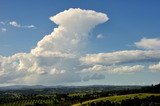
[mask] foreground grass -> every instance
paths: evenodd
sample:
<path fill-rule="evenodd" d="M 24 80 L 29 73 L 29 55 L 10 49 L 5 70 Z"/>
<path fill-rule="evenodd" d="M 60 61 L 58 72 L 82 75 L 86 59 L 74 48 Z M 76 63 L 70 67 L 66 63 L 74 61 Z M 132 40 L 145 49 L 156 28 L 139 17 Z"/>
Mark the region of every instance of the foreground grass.
<path fill-rule="evenodd" d="M 112 102 L 116 102 L 120 103 L 122 100 L 131 99 L 135 97 L 139 98 L 140 99 L 141 99 L 152 96 L 152 95 L 156 96 L 160 96 L 160 94 L 156 94 L 146 93 L 137 93 L 139 94 L 134 94 L 120 95 L 106 97 L 95 99 L 87 101 L 86 101 L 81 104 L 80 103 L 72 105 L 73 106 L 83 106 L 81 105 L 86 106 L 88 106 L 86 105 L 92 102 L 104 101 L 108 100 Z"/>

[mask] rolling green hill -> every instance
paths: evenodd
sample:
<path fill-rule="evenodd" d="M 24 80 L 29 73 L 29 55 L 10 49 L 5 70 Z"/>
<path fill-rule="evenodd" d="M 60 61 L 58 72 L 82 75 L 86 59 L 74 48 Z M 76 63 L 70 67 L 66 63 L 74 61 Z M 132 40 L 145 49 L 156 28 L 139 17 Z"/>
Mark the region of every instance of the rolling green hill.
<path fill-rule="evenodd" d="M 152 95 L 156 96 L 160 96 L 160 94 L 146 93 L 138 93 L 136 94 L 132 94 L 122 95 L 118 95 L 106 97 L 95 99 L 87 101 L 86 101 L 81 104 L 80 103 L 72 105 L 73 106 L 87 106 L 88 103 L 95 102 L 104 101 L 108 100 L 112 102 L 118 102 L 119 103 L 123 100 L 129 99 L 133 99 L 135 97 L 139 98 L 140 99 L 141 99 L 152 96 Z"/>

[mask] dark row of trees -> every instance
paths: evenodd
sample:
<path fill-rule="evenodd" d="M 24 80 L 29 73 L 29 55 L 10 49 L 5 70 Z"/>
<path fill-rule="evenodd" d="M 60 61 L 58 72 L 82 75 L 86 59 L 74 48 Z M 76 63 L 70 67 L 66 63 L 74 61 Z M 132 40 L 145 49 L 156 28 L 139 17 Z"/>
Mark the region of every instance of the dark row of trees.
<path fill-rule="evenodd" d="M 136 97 L 134 99 L 130 99 L 122 100 L 120 103 L 108 101 L 109 100 L 106 101 L 92 102 L 88 105 L 91 106 L 160 106 L 160 96 L 150 96 L 152 97 L 143 98 L 145 99 L 140 99 Z"/>
<path fill-rule="evenodd" d="M 139 89 L 130 89 L 120 90 L 116 90 L 108 92 L 105 93 L 112 94 L 120 95 L 129 94 L 142 93 L 160 93 L 160 84 L 156 84 L 158 85 L 146 86 Z"/>

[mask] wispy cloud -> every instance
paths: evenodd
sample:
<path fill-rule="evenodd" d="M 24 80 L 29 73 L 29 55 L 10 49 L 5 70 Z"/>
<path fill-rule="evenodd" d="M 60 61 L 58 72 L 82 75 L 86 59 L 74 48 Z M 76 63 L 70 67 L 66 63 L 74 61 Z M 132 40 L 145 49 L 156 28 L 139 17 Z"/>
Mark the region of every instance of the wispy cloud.
<path fill-rule="evenodd" d="M 1 32 L 6 32 L 8 30 L 5 28 L 1 28 Z"/>
<path fill-rule="evenodd" d="M 8 29 L 3 27 L 12 26 L 18 28 L 32 29 L 34 29 L 38 28 L 34 25 L 20 25 L 22 24 L 15 22 L 17 21 L 0 21 L 1 29 L 0 27 L 0 32 L 6 32 L 7 30 Z"/>
<path fill-rule="evenodd" d="M 23 26 L 21 27 L 28 28 L 37 28 L 33 25 L 29 25 L 27 26 Z"/>
<path fill-rule="evenodd" d="M 5 22 L 1 21 L 0 20 L 0 24 L 5 25 Z"/>
<path fill-rule="evenodd" d="M 101 65 L 94 65 L 94 66 L 84 69 L 81 71 L 80 70 L 81 73 L 92 72 L 101 72 L 101 71 L 110 73 L 115 74 L 119 74 L 130 73 L 128 74 L 134 73 L 140 71 L 141 71 L 145 68 L 144 67 L 143 65 L 138 65 L 128 66 L 124 65 L 126 66 L 122 65 L 113 65 L 109 66 Z"/>
<path fill-rule="evenodd" d="M 101 34 L 98 34 L 97 37 L 97 39 L 103 39 L 105 36 Z"/>
<path fill-rule="evenodd" d="M 10 25 L 14 27 L 21 28 L 26 28 L 31 29 L 29 28 L 34 29 L 37 28 L 33 25 L 22 25 L 18 23 L 15 21 L 10 21 L 9 24 Z"/>

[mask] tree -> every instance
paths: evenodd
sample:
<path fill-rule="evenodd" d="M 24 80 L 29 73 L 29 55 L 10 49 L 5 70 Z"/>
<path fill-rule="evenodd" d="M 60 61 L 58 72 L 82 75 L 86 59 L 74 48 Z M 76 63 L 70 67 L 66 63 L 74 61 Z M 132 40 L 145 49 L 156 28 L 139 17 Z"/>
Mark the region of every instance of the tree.
<path fill-rule="evenodd" d="M 91 106 L 95 106 L 97 105 L 93 102 L 91 102 Z"/>

